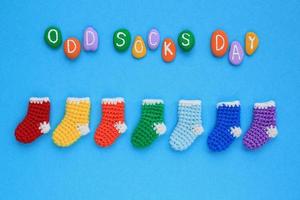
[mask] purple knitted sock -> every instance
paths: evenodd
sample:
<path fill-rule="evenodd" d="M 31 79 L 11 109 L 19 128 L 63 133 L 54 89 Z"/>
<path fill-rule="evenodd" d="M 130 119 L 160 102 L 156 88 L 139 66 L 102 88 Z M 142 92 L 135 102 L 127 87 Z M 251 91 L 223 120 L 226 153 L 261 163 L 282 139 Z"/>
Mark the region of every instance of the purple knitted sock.
<path fill-rule="evenodd" d="M 262 146 L 270 139 L 276 137 L 278 133 L 276 125 L 276 109 L 275 102 L 273 101 L 269 101 L 267 102 L 259 103 L 255 103 L 253 111 L 253 118 L 251 126 L 245 135 L 243 139 L 243 143 L 246 148 L 252 150 L 252 149 L 256 149 Z"/>

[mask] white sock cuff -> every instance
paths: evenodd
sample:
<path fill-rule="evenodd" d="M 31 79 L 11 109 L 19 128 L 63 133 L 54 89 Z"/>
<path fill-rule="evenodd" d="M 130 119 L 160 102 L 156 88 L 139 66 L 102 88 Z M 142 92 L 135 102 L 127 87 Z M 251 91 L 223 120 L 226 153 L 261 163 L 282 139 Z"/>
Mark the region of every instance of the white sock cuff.
<path fill-rule="evenodd" d="M 240 101 L 236 100 L 237 101 L 225 102 L 220 102 L 217 104 L 217 108 L 221 107 L 222 106 L 231 107 L 235 107 L 235 106 L 239 107 L 240 105 Z"/>
<path fill-rule="evenodd" d="M 265 109 L 271 107 L 276 107 L 275 101 L 271 100 L 266 102 L 256 103 L 254 104 L 254 108 L 259 109 Z"/>
<path fill-rule="evenodd" d="M 144 99 L 142 102 L 143 105 L 151 105 L 160 104 L 164 104 L 163 100 L 159 99 Z"/>
<path fill-rule="evenodd" d="M 124 103 L 125 102 L 124 99 L 125 98 L 119 97 L 115 98 L 103 98 L 102 100 L 102 104 L 111 104 Z"/>
<path fill-rule="evenodd" d="M 200 106 L 201 104 L 201 100 L 185 100 L 183 99 L 179 101 L 179 106 Z"/>
<path fill-rule="evenodd" d="M 50 102 L 50 99 L 47 97 L 32 97 L 29 99 L 30 103 L 32 103 L 41 104 L 45 102 Z"/>
<path fill-rule="evenodd" d="M 90 98 L 88 97 L 79 98 L 75 97 L 68 97 L 67 100 L 68 103 L 73 103 L 86 102 L 90 102 Z"/>

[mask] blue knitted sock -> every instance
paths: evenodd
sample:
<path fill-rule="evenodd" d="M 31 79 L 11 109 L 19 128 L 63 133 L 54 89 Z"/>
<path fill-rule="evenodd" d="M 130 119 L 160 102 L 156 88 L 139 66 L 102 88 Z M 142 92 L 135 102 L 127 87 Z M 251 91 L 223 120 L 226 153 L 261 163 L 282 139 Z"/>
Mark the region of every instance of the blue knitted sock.
<path fill-rule="evenodd" d="M 188 148 L 198 136 L 202 134 L 203 130 L 201 118 L 201 101 L 199 100 L 181 100 L 179 101 L 178 112 L 178 122 L 170 138 L 169 142 L 171 146 L 174 150 L 182 151 Z"/>
<path fill-rule="evenodd" d="M 226 149 L 231 145 L 235 138 L 239 137 L 240 136 L 242 131 L 240 127 L 240 102 L 238 101 L 235 101 L 231 102 L 222 102 L 217 104 L 217 119 L 215 127 L 211 133 L 208 137 L 207 143 L 210 150 L 215 151 L 221 151 Z"/>

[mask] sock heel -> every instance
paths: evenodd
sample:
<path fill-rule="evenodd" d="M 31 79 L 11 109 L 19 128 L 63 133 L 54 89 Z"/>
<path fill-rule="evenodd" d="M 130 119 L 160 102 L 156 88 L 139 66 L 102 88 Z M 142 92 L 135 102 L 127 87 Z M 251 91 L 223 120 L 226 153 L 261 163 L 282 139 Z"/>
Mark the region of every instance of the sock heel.
<path fill-rule="evenodd" d="M 40 123 L 39 129 L 43 135 L 44 134 L 45 134 L 49 132 L 51 128 L 50 125 L 50 123 L 45 121 Z"/>
<path fill-rule="evenodd" d="M 79 131 L 81 136 L 87 135 L 90 131 L 89 125 L 87 124 L 78 124 L 77 127 L 78 132 Z"/>
<path fill-rule="evenodd" d="M 232 136 L 233 134 L 233 137 L 237 138 L 241 136 L 242 132 L 242 129 L 238 126 L 232 126 L 234 127 L 230 127 L 230 132 Z"/>
<path fill-rule="evenodd" d="M 121 134 L 124 134 L 122 133 L 126 132 L 127 128 L 127 124 L 126 126 L 125 122 L 117 122 L 114 124 L 114 128 Z"/>
<path fill-rule="evenodd" d="M 162 135 L 166 133 L 167 129 L 165 124 L 162 122 L 160 123 L 154 123 L 153 125 L 153 129 L 158 135 Z"/>
<path fill-rule="evenodd" d="M 201 124 L 197 124 L 192 127 L 192 131 L 196 136 L 197 134 L 197 136 L 202 134 L 204 131 L 204 129 L 202 125 Z"/>

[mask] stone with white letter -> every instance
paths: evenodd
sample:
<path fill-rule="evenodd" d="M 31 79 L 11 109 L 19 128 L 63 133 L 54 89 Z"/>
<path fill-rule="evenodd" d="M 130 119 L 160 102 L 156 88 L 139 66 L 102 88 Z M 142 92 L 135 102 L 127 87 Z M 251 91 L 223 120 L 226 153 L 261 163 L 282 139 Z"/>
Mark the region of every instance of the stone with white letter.
<path fill-rule="evenodd" d="M 231 64 L 236 66 L 241 64 L 244 58 L 244 53 L 243 49 L 241 45 L 238 41 L 233 41 L 231 44 L 230 50 L 229 53 L 229 60 Z"/>
<path fill-rule="evenodd" d="M 45 30 L 44 37 L 45 42 L 52 48 L 58 48 L 62 43 L 62 36 L 61 31 L 56 27 L 52 26 L 50 27 L 49 27 Z"/>
<path fill-rule="evenodd" d="M 68 38 L 64 43 L 64 52 L 66 56 L 70 59 L 72 59 L 72 60 L 76 58 L 80 55 L 81 47 L 79 40 L 77 38 L 71 37 L 73 38 Z"/>
<path fill-rule="evenodd" d="M 194 35 L 191 31 L 187 30 L 185 30 L 181 32 L 178 36 L 178 44 L 182 50 L 186 52 L 191 51 L 195 44 L 195 39 Z"/>
<path fill-rule="evenodd" d="M 148 36 L 148 41 L 147 39 L 148 47 L 152 50 L 153 50 L 157 49 L 160 43 L 160 35 L 157 29 L 154 28 L 150 30 Z"/>
<path fill-rule="evenodd" d="M 117 51 L 122 52 L 126 51 L 129 47 L 131 42 L 131 36 L 130 32 L 126 29 L 120 29 L 116 31 L 115 32 L 113 36 L 113 42 L 114 46 Z"/>
<path fill-rule="evenodd" d="M 252 32 L 247 32 L 245 36 L 245 50 L 247 54 L 248 55 L 250 56 L 251 55 L 255 52 L 258 47 L 259 43 L 259 39 L 256 33 Z"/>
<path fill-rule="evenodd" d="M 217 30 L 215 31 L 214 31 L 211 37 L 211 51 L 214 56 L 218 57 L 222 57 L 226 54 L 229 44 L 227 34 L 222 30 Z"/>
<path fill-rule="evenodd" d="M 138 59 L 143 58 L 146 54 L 147 51 L 146 46 L 141 36 L 136 36 L 136 37 L 132 46 L 132 56 Z"/>
<path fill-rule="evenodd" d="M 165 62 L 171 62 L 175 59 L 176 55 L 176 47 L 174 42 L 171 38 L 167 38 L 163 41 L 162 52 L 162 57 Z"/>
<path fill-rule="evenodd" d="M 83 49 L 86 51 L 96 51 L 98 48 L 98 34 L 96 30 L 92 27 L 88 27 L 84 32 L 83 41 Z"/>

